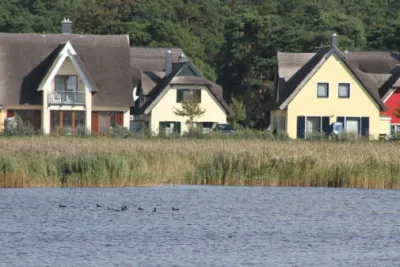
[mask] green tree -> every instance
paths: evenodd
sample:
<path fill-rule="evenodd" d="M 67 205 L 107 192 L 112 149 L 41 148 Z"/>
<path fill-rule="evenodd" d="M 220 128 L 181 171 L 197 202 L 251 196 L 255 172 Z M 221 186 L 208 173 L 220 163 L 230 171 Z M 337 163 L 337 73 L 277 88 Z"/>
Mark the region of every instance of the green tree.
<path fill-rule="evenodd" d="M 189 131 L 193 130 L 195 127 L 195 119 L 201 116 L 205 113 L 205 109 L 201 108 L 200 105 L 199 101 L 194 97 L 188 100 L 183 100 L 181 109 L 174 108 L 173 112 L 178 116 L 186 117 L 189 119 L 185 122 L 187 123 L 189 127 Z"/>
<path fill-rule="evenodd" d="M 244 122 L 246 119 L 246 107 L 242 99 L 237 98 L 233 96 L 231 98 L 231 102 L 230 106 L 234 113 L 233 115 L 229 115 L 228 117 L 228 121 L 233 124 L 234 128 L 235 127 L 240 123 Z"/>

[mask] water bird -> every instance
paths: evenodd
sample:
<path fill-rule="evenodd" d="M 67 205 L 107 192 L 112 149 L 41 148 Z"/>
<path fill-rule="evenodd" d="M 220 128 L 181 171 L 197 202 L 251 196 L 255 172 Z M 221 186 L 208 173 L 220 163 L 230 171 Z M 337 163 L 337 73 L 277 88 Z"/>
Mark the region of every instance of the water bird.
<path fill-rule="evenodd" d="M 121 208 L 121 212 L 122 211 L 128 210 L 127 206 L 123 205 Z"/>
<path fill-rule="evenodd" d="M 179 208 L 176 208 L 172 207 L 172 210 L 175 211 L 179 211 Z"/>
<path fill-rule="evenodd" d="M 63 205 L 59 204 L 59 207 L 62 208 L 66 208 L 66 205 Z"/>
<path fill-rule="evenodd" d="M 137 209 L 142 211 L 144 209 L 140 207 L 137 207 L 139 208 Z"/>
<path fill-rule="evenodd" d="M 156 208 L 155 209 L 154 207 L 153 212 L 156 212 Z"/>
<path fill-rule="evenodd" d="M 96 203 L 96 207 L 101 207 L 101 205 L 97 204 Z"/>

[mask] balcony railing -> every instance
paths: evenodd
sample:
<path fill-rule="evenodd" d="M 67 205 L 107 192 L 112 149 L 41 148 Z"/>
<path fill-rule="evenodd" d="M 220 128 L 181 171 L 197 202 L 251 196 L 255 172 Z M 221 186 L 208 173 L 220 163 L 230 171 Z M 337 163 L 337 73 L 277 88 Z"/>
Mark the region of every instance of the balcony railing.
<path fill-rule="evenodd" d="M 48 94 L 48 103 L 51 105 L 85 105 L 85 92 L 81 92 L 61 91 L 56 91 Z"/>

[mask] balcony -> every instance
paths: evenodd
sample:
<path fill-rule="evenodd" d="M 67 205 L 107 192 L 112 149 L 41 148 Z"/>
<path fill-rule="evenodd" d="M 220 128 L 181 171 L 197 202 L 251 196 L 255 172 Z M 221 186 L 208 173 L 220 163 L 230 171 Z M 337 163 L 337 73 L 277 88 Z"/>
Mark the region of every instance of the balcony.
<path fill-rule="evenodd" d="M 67 91 L 56 91 L 48 94 L 48 101 L 49 105 L 68 105 L 72 106 L 79 105 L 85 105 L 85 92 Z"/>

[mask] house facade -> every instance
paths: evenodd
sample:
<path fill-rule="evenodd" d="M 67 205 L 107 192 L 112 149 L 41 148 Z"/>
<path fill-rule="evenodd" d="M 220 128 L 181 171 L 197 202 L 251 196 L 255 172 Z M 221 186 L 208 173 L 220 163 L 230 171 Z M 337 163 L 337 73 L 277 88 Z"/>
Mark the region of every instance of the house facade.
<path fill-rule="evenodd" d="M 396 66 L 393 70 L 388 79 L 380 89 L 380 92 L 382 96 L 382 99 L 387 107 L 387 110 L 383 114 L 391 118 L 390 123 L 390 131 L 391 135 L 398 135 L 400 132 L 400 111 L 399 113 L 400 107 L 400 67 Z"/>
<path fill-rule="evenodd" d="M 320 48 L 316 53 L 277 53 L 278 65 L 273 97 L 267 105 L 270 112 L 271 130 L 286 131 L 291 138 L 307 138 L 308 135 L 321 132 L 330 133 L 334 122 L 341 123 L 345 132 L 351 132 L 363 136 L 368 136 L 375 139 L 382 135 L 390 135 L 390 129 L 391 117 L 388 113 L 388 109 L 384 102 L 381 88 L 391 75 L 390 73 L 398 62 L 397 56 L 382 52 L 342 52 L 337 47 L 338 42 L 337 35 L 332 35 L 332 46 Z"/>
<path fill-rule="evenodd" d="M 46 134 L 63 132 L 71 134 L 81 131 L 96 133 L 106 132 L 119 125 L 129 128 L 130 109 L 133 105 L 132 89 L 133 91 L 129 55 L 129 40 L 127 36 L 78 35 L 71 33 L 71 21 L 62 21 L 63 34 L 18 34 L 0 33 L 0 68 L 4 71 L 0 72 L 0 88 L 1 120 L 19 115 L 24 123 L 32 125 Z"/>
<path fill-rule="evenodd" d="M 217 123 L 226 123 L 227 115 L 232 113 L 232 111 L 223 98 L 223 93 L 221 87 L 205 78 L 195 65 L 186 59 L 181 50 L 177 49 L 170 50 L 166 49 L 148 48 L 131 48 L 131 60 L 136 81 L 137 86 L 135 92 L 137 98 L 133 112 L 134 124 L 143 123 L 155 134 L 159 133 L 160 129 L 164 130 L 168 133 L 173 133 L 182 134 L 188 131 L 187 117 L 177 116 L 174 111 L 182 109 L 182 102 L 196 99 L 205 113 L 199 117 L 195 118 L 196 124 L 201 126 L 204 129 L 210 129 Z M 140 65 L 140 62 L 152 62 L 152 65 Z M 147 55 L 145 59 L 141 61 L 142 54 Z"/>

